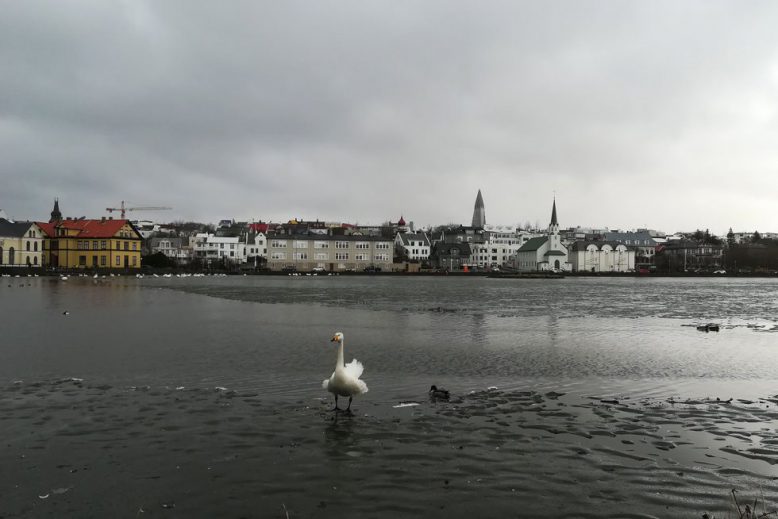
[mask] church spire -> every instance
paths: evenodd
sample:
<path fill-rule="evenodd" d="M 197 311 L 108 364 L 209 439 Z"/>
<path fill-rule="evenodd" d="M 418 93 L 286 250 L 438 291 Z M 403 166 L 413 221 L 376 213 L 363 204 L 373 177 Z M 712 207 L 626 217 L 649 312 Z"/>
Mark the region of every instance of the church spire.
<path fill-rule="evenodd" d="M 475 203 L 471 227 L 475 228 L 482 229 L 486 226 L 485 209 L 483 198 L 480 189 L 479 189 Z"/>
<path fill-rule="evenodd" d="M 554 199 L 552 209 L 551 225 L 557 225 L 558 227 L 557 214 L 555 202 L 555 196 Z"/>
<path fill-rule="evenodd" d="M 552 207 L 552 212 L 551 221 L 548 228 L 548 235 L 555 235 L 559 233 L 559 226 L 557 218 L 557 214 L 555 200 L 555 196 Z"/>
<path fill-rule="evenodd" d="M 51 218 L 49 222 L 51 223 L 61 221 L 62 219 L 62 215 L 59 208 L 58 202 L 58 198 L 55 198 L 54 203 L 54 207 L 51 213 Z"/>

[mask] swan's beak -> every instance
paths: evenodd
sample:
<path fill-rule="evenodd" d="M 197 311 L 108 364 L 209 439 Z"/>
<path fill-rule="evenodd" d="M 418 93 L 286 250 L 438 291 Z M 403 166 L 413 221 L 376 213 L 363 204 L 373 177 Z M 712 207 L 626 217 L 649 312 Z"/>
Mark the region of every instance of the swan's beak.
<path fill-rule="evenodd" d="M 338 337 L 337 336 L 333 336 L 331 340 L 331 342 L 336 342 L 338 341 Z"/>

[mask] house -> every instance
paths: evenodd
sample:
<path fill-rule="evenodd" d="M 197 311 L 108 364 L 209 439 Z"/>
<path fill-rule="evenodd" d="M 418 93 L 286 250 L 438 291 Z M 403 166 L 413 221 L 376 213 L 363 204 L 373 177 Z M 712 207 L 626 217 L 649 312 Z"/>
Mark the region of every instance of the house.
<path fill-rule="evenodd" d="M 660 252 L 662 265 L 670 272 L 681 272 L 697 270 L 711 270 L 720 267 L 723 263 L 723 245 L 707 243 L 686 239 L 669 241 L 657 248 L 657 263 L 660 263 Z"/>
<path fill-rule="evenodd" d="M 141 250 L 142 236 L 129 220 L 106 218 L 100 219 L 74 219 L 68 218 L 47 223 L 36 222 L 44 234 L 44 264 L 55 268 L 78 269 L 92 268 L 111 269 L 139 269 L 141 265 Z"/>
<path fill-rule="evenodd" d="M 190 245 L 192 249 L 192 259 L 202 262 L 203 265 L 211 267 L 234 265 L 239 265 L 246 262 L 246 244 L 240 242 L 239 236 L 217 236 L 211 233 L 198 233 L 190 239 Z"/>
<path fill-rule="evenodd" d="M 461 270 L 464 266 L 468 266 L 472 264 L 471 258 L 472 252 L 471 245 L 466 242 L 457 242 L 453 243 L 442 241 L 438 241 L 432 247 L 429 261 L 432 267 L 449 271 L 456 271 Z"/>
<path fill-rule="evenodd" d="M 360 271 L 367 269 L 391 270 L 393 259 L 393 240 L 374 236 L 348 235 L 331 235 L 305 234 L 303 235 L 277 235 L 268 237 L 267 246 L 267 266 L 272 270 L 282 270 L 286 269 L 302 271 L 323 270 L 334 272 L 351 270 Z"/>
<path fill-rule="evenodd" d="M 428 261 L 431 250 L 429 238 L 425 233 L 398 233 L 395 237 L 395 247 L 399 256 L 407 259 L 410 261 Z"/>
<path fill-rule="evenodd" d="M 43 267 L 43 256 L 44 234 L 41 228 L 35 222 L 16 222 L 0 217 L 0 267 Z"/>
<path fill-rule="evenodd" d="M 634 272 L 636 259 L 636 249 L 617 242 L 597 241 L 587 241 L 579 240 L 571 244 L 568 249 L 569 261 L 573 272 Z"/>
<path fill-rule="evenodd" d="M 568 249 L 561 243 L 555 200 L 553 201 L 551 220 L 547 230 L 546 236 L 532 238 L 519 248 L 516 254 L 515 268 L 520 271 L 544 271 L 548 270 L 559 271 L 568 271 L 572 268 L 568 260 Z"/>
<path fill-rule="evenodd" d="M 635 259 L 636 263 L 648 263 L 653 264 L 656 251 L 657 240 L 646 230 L 635 232 L 607 232 L 602 235 L 604 241 L 621 243 L 634 248 L 636 257 Z"/>
<path fill-rule="evenodd" d="M 178 237 L 164 236 L 150 238 L 147 242 L 147 247 L 151 254 L 161 253 L 180 264 L 188 264 L 192 257 L 192 249 L 188 246 L 184 245 L 184 239 Z"/>
<path fill-rule="evenodd" d="M 509 227 L 486 225 L 483 235 L 483 242 L 472 244 L 472 265 L 480 268 L 497 267 L 512 267 L 518 250 L 528 241 L 538 235 L 529 232 Z"/>

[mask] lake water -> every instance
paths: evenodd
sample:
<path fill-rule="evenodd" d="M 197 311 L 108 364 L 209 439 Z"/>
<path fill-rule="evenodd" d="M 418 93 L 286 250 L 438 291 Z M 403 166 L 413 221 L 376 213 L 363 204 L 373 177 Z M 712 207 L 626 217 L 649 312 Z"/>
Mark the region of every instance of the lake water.
<path fill-rule="evenodd" d="M 3 485 L 10 489 L 11 516 L 135 516 L 140 508 L 145 516 L 306 517 L 475 517 L 698 517 L 705 511 L 723 516 L 730 508 L 732 487 L 747 501 L 778 506 L 778 280 L 768 279 L 708 278 L 640 278 L 492 279 L 480 277 L 242 276 L 193 278 L 70 278 L 1 278 L 0 311 L 5 318 L 0 355 L 1 404 L 6 423 Z M 345 357 L 362 360 L 370 392 L 354 400 L 354 415 L 336 415 L 326 410 L 333 403 L 320 384 L 334 369 L 335 349 L 329 340 L 337 330 L 345 334 Z M 454 394 L 451 402 L 428 402 L 429 385 L 444 386 Z M 696 324 L 720 323 L 720 332 L 699 332 Z"/>

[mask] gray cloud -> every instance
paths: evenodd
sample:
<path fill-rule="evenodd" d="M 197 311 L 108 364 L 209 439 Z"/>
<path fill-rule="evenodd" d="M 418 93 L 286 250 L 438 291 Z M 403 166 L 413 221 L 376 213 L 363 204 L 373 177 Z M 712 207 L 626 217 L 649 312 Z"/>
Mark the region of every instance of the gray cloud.
<path fill-rule="evenodd" d="M 469 222 L 476 190 L 483 189 L 488 222 L 505 224 L 548 219 L 552 193 L 556 191 L 561 225 L 653 226 L 669 231 L 702 227 L 724 233 L 727 228 L 775 230 L 772 194 L 778 186 L 778 38 L 778 7 L 772 2 L 559 2 L 551 4 L 510 2 L 249 2 L 213 3 L 128 1 L 112 3 L 86 2 L 17 2 L 6 5 L 0 23 L 0 169 L 3 179 L 0 207 L 18 218 L 45 218 L 56 195 L 66 214 L 96 216 L 122 199 L 142 205 L 172 205 L 175 211 L 146 215 L 164 219 L 258 218 L 280 220 L 296 217 L 380 223 L 401 214 L 419 224 Z"/>

